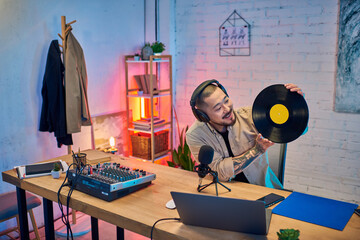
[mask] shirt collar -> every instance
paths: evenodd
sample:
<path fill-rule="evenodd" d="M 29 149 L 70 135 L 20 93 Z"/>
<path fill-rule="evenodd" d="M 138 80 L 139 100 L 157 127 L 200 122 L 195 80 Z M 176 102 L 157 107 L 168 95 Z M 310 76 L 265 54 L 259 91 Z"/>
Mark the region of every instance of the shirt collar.
<path fill-rule="evenodd" d="M 215 134 L 219 134 L 219 133 L 211 124 L 207 123 L 206 124 L 209 128 L 212 133 Z M 227 126 L 227 130 L 228 132 L 232 131 L 233 128 L 236 123 L 232 126 Z"/>

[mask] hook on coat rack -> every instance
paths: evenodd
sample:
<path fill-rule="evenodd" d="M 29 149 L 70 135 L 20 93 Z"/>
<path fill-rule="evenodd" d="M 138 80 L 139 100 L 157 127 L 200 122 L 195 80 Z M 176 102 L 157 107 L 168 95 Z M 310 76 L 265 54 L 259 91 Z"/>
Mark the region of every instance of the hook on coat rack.
<path fill-rule="evenodd" d="M 62 52 L 64 55 L 65 45 L 65 38 L 68 33 L 68 32 L 72 30 L 72 28 L 71 24 L 75 23 L 77 21 L 75 20 L 74 20 L 68 23 L 66 23 L 66 18 L 65 16 L 61 16 L 61 35 L 59 32 L 58 35 L 61 39 L 62 40 L 62 44 L 59 44 L 60 48 L 61 46 L 63 50 Z"/>

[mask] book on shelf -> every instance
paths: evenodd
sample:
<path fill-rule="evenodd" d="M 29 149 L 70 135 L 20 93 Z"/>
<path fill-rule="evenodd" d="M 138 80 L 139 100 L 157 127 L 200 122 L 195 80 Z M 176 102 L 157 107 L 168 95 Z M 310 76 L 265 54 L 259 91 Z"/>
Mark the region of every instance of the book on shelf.
<path fill-rule="evenodd" d="M 151 121 L 141 120 L 139 120 L 132 123 L 135 125 L 141 125 L 146 126 L 150 125 L 149 126 L 151 125 Z M 158 119 L 160 120 L 154 120 L 154 125 L 155 125 L 165 122 L 165 121 L 163 118 L 162 120 Z"/>
<path fill-rule="evenodd" d="M 143 117 L 142 116 L 140 120 L 142 120 L 151 121 L 151 117 L 146 117 L 148 118 Z M 155 120 L 159 120 L 160 118 L 156 116 L 154 116 L 153 119 Z"/>
<path fill-rule="evenodd" d="M 138 88 L 145 94 L 149 94 L 150 92 L 150 81 L 151 75 L 149 74 L 143 75 L 134 75 L 134 77 L 136 81 Z M 152 75 L 152 82 L 153 90 L 156 91 L 157 89 L 157 80 L 156 75 Z"/>
<path fill-rule="evenodd" d="M 144 130 L 150 130 L 151 128 L 151 120 L 141 119 L 140 120 L 134 121 L 133 124 L 135 129 Z M 154 128 L 160 127 L 166 121 L 163 119 L 155 119 L 154 117 Z"/>

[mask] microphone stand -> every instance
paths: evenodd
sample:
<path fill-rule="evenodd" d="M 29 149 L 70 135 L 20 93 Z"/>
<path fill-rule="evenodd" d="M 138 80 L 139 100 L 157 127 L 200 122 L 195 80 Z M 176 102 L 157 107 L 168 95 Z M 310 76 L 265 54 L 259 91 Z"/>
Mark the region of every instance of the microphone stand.
<path fill-rule="evenodd" d="M 231 192 L 231 189 L 227 187 L 218 180 L 218 174 L 217 172 L 210 169 L 209 168 L 209 172 L 213 177 L 213 179 L 211 183 L 207 184 L 201 185 L 201 181 L 199 181 L 199 184 L 197 188 L 198 192 L 200 192 L 209 186 L 213 184 L 215 184 L 216 192 L 216 196 L 218 196 L 218 191 L 217 184 L 219 184 L 230 192 Z"/>

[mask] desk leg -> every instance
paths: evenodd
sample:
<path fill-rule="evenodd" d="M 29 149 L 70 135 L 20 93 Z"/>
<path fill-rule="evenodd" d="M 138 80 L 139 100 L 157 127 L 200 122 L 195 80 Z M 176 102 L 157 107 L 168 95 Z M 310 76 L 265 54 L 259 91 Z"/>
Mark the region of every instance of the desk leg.
<path fill-rule="evenodd" d="M 91 229 L 92 239 L 94 240 L 98 240 L 99 238 L 98 220 L 98 219 L 91 216 Z"/>
<path fill-rule="evenodd" d="M 47 240 L 54 240 L 55 238 L 54 224 L 53 209 L 53 202 L 45 198 L 43 198 L 43 207 L 44 213 L 45 231 L 45 235 Z"/>
<path fill-rule="evenodd" d="M 125 239 L 124 234 L 124 229 L 117 226 L 117 240 L 124 240 Z"/>
<path fill-rule="evenodd" d="M 25 190 L 22 189 L 18 187 L 16 187 L 17 197 L 18 210 L 20 227 L 20 231 L 21 239 L 24 239 L 28 240 L 29 238 L 29 231 L 27 213 L 27 207 Z"/>

